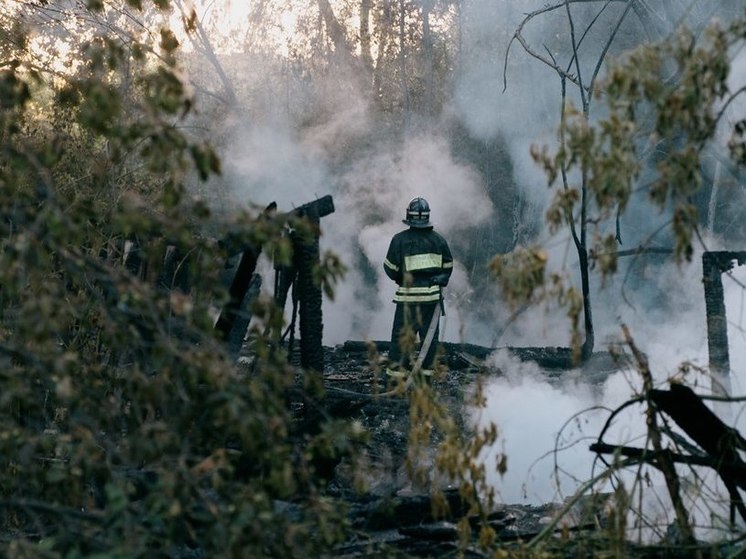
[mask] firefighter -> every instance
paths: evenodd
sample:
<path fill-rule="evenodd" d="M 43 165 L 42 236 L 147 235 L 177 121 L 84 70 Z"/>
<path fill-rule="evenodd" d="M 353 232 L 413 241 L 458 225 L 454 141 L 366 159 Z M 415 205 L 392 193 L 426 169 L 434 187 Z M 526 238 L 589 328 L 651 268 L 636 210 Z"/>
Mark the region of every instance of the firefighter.
<path fill-rule="evenodd" d="M 441 235 L 433 230 L 433 225 L 430 221 L 430 206 L 422 196 L 411 200 L 406 210 L 406 218 L 402 222 L 410 227 L 398 233 L 392 238 L 383 266 L 388 277 L 397 283 L 398 287 L 393 300 L 396 304 L 389 355 L 390 368 L 386 371 L 392 376 L 402 376 L 411 366 L 408 348 L 402 348 L 402 335 L 408 333 L 418 335 L 422 343 L 432 322 L 435 329 L 432 341 L 438 340 L 439 318 L 440 312 L 443 308 L 442 289 L 447 285 L 453 269 L 453 259 L 447 242 Z M 431 375 L 436 351 L 436 343 L 431 343 L 423 360 L 421 372 L 426 376 Z"/>

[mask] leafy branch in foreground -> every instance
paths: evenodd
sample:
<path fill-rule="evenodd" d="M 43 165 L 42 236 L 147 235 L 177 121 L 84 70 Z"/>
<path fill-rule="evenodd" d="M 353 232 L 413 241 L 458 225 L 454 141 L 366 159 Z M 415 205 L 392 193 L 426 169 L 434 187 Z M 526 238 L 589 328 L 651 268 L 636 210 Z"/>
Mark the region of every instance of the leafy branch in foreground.
<path fill-rule="evenodd" d="M 69 557 L 76 556 L 177 557 L 194 548 L 211 557 L 309 556 L 319 554 L 344 537 L 345 511 L 324 494 L 326 480 L 318 471 L 324 460 L 351 454 L 364 435 L 347 424 L 329 422 L 320 433 L 304 433 L 288 405 L 287 392 L 296 380 L 286 354 L 264 335 L 254 339 L 257 358 L 250 371 L 237 367 L 214 332 L 213 308 L 228 297 L 220 276 L 228 255 L 208 232 L 240 226 L 240 242 L 280 247 L 283 224 L 245 214 L 232 223 L 217 223 L 206 205 L 187 196 L 186 182 L 192 174 L 204 178 L 220 171 L 219 158 L 201 140 L 190 137 L 182 126 L 194 106 L 175 61 L 173 36 L 164 30 L 156 47 L 102 35 L 91 41 L 81 69 L 61 82 L 33 69 L 22 48 L 14 53 L 17 63 L 0 68 L 0 274 L 0 377 L 4 386 L 0 402 L 0 506 L 3 510 L 2 530 L 14 538 L 0 542 L 1 553 L 8 557 Z M 180 270 L 188 280 L 188 290 L 165 290 L 158 280 L 166 246 L 178 246 Z M 328 291 L 345 270 L 331 256 L 316 273 Z M 269 324 L 278 316 L 273 305 L 260 303 L 254 313 Z"/>
<path fill-rule="evenodd" d="M 530 54 L 555 70 L 561 82 L 562 108 L 557 150 L 533 148 L 532 155 L 547 176 L 550 187 L 559 186 L 545 217 L 552 234 L 566 227 L 578 250 L 581 267 L 596 268 L 603 280 L 617 272 L 619 256 L 648 253 L 671 254 L 678 265 L 691 259 L 705 217 L 701 203 L 704 192 L 713 204 L 717 184 L 709 184 L 707 156 L 726 163 L 729 153 L 735 174 L 743 163 L 745 123 L 741 114 L 730 124 L 728 111 L 746 90 L 730 59 L 746 39 L 743 16 L 728 24 L 714 23 L 698 34 L 684 28 L 663 42 L 641 46 L 618 57 L 593 87 L 584 87 L 579 45 L 597 20 L 576 36 L 570 2 L 550 5 L 527 16 L 514 37 Z M 743 465 L 737 451 L 743 447 L 742 437 L 702 408 L 706 408 L 692 390 L 674 380 L 669 391 L 655 389 L 647 360 L 625 329 L 624 341 L 632 354 L 630 362 L 643 380 L 643 392 L 613 412 L 591 451 L 612 454 L 605 470 L 583 484 L 562 513 L 567 514 L 589 492 L 612 485 L 606 508 L 610 540 L 626 547 L 635 535 L 660 542 L 665 552 L 695 557 L 708 554 L 716 546 L 697 540 L 700 529 L 717 542 L 717 553 L 743 554 L 742 531 L 734 521 L 735 511 L 746 511 L 738 488 L 743 486 Z M 513 255 L 497 256 L 491 267 L 513 308 L 563 292 L 551 290 L 540 246 L 530 246 Z M 527 20 L 547 12 L 565 8 L 572 42 L 569 65 L 562 67 L 552 53 L 539 56 L 522 35 Z M 619 411 L 643 404 L 646 423 L 642 448 L 601 442 Z M 646 217 L 651 209 L 665 218 L 665 225 L 651 231 L 639 231 L 645 240 L 636 250 L 620 251 L 625 216 L 641 207 Z M 549 536 L 562 521 L 558 519 L 529 544 L 530 549 L 553 550 Z M 606 111 L 601 117 L 592 117 L 588 108 L 596 97 L 604 102 Z M 644 505 L 649 500 L 660 500 L 666 513 L 653 517 Z M 576 107 L 565 97 L 570 85 L 577 85 L 580 101 Z M 662 238 L 670 248 L 651 247 L 646 244 Z M 711 474 L 702 471 L 711 467 L 720 478 L 713 484 Z M 719 134 L 724 130 L 732 135 L 726 146 Z M 657 494 L 657 481 L 664 487 L 663 495 Z M 684 428 L 691 441 L 677 431 Z M 724 516 L 730 506 L 730 521 Z"/>
<path fill-rule="evenodd" d="M 743 552 L 743 534 L 735 520 L 735 511 L 746 519 L 746 507 L 739 492 L 746 482 L 746 466 L 738 452 L 746 447 L 746 440 L 734 429 L 725 424 L 683 380 L 693 370 L 687 364 L 670 380 L 669 390 L 655 387 L 647 358 L 639 349 L 626 326 L 622 326 L 624 347 L 614 349 L 619 359 L 633 367 L 642 380 L 640 392 L 608 413 L 606 420 L 589 449 L 603 466 L 601 471 L 579 485 L 548 525 L 526 545 L 533 552 L 560 550 L 551 537 L 563 523 L 579 523 L 578 514 L 597 525 L 592 534 L 578 539 L 577 545 L 602 545 L 606 551 L 614 549 L 627 556 L 643 555 L 657 549 L 684 557 L 706 556 L 714 548 L 735 556 Z M 641 433 L 637 433 L 630 423 L 635 418 L 645 418 Z"/>
<path fill-rule="evenodd" d="M 534 56 L 556 71 L 560 80 L 562 105 L 559 129 L 559 146 L 553 154 L 546 148 L 531 148 L 534 159 L 545 172 L 550 188 L 560 183 L 545 216 L 551 232 L 555 233 L 567 226 L 578 253 L 585 320 L 582 355 L 587 357 L 594 343 L 588 274 L 594 268 L 605 278 L 617 272 L 618 246 L 623 241 L 622 222 L 634 195 L 640 192 L 647 194 L 645 203 L 669 218 L 666 225 L 646 237 L 646 243 L 664 235 L 677 262 L 690 260 L 703 217 L 694 200 L 705 186 L 703 164 L 707 149 L 726 151 L 726 146 L 718 145 L 716 133 L 733 101 L 746 91 L 743 87 L 732 89 L 727 80 L 732 76 L 729 54 L 745 37 L 742 18 L 726 26 L 714 23 L 698 36 L 684 28 L 667 40 L 638 47 L 610 62 L 604 78 L 597 75 L 617 32 L 630 11 L 627 7 L 620 15 L 592 73 L 589 82 L 585 82 L 579 59 L 585 36 L 599 20 L 594 18 L 579 38 L 572 34 L 570 63 L 564 70 L 558 61 L 538 55 L 522 34 L 523 26 L 530 20 L 549 11 L 567 8 L 568 26 L 573 30 L 577 22 L 568 4 L 550 6 L 528 15 L 514 37 Z M 541 253 L 540 247 L 529 247 L 518 257 L 497 257 L 492 266 L 505 290 L 506 299 L 518 306 L 533 297 L 534 289 L 544 285 L 533 260 L 526 261 L 525 255 Z M 743 123 L 741 118 L 734 124 L 729 148 L 736 165 L 742 152 Z M 605 115 L 595 118 L 590 114 L 591 102 L 598 97 L 605 103 Z M 568 86 L 575 86 L 580 102 L 577 109 L 568 97 Z M 641 246 L 635 253 L 644 253 L 647 247 Z"/>

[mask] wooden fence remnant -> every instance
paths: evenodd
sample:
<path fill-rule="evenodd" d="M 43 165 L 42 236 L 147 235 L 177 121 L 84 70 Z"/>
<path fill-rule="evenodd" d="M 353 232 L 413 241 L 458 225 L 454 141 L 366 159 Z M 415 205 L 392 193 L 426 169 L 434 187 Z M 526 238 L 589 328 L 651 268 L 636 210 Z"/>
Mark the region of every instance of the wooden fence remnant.
<path fill-rule="evenodd" d="M 291 266 L 276 266 L 275 298 L 279 306 L 284 308 L 289 290 L 293 287 L 294 314 L 297 305 L 300 321 L 300 363 L 302 368 L 322 373 L 324 368 L 322 300 L 322 290 L 314 276 L 314 270 L 320 265 L 320 250 L 319 246 L 320 228 L 320 219 L 334 212 L 333 198 L 329 195 L 305 204 L 287 213 L 288 217 L 307 219 L 310 234 L 301 234 L 293 230 L 289 232 L 293 248 L 293 258 Z M 294 327 L 294 315 L 291 321 L 291 334 Z"/>
<path fill-rule="evenodd" d="M 263 217 L 281 220 L 303 219 L 308 226 L 301 232 L 288 228 L 293 250 L 292 265 L 278 269 L 274 297 L 279 306 L 284 308 L 289 290 L 293 288 L 294 310 L 299 307 L 300 327 L 300 364 L 305 369 L 322 373 L 324 366 L 322 300 L 322 289 L 313 275 L 320 264 L 320 219 L 334 212 L 334 204 L 331 196 L 327 195 L 285 213 L 276 213 L 277 205 L 274 201 L 264 210 Z M 248 244 L 229 238 L 217 242 L 229 255 L 223 275 L 223 281 L 229 293 L 228 300 L 219 311 L 215 324 L 215 331 L 228 345 L 229 352 L 233 357 L 238 358 L 252 314 L 251 307 L 261 288 L 263 278 L 255 272 L 263 246 L 259 244 Z M 185 256 L 175 244 L 165 243 L 163 258 L 145 259 L 139 239 L 133 238 L 125 242 L 122 251 L 122 262 L 127 270 L 144 280 L 154 281 L 159 289 L 166 291 L 177 289 L 188 295 L 191 290 L 191 280 Z"/>
<path fill-rule="evenodd" d="M 736 262 L 739 266 L 746 262 L 746 251 L 715 251 L 702 253 L 704 291 L 706 308 L 708 340 L 709 368 L 713 379 L 713 392 L 726 396 L 730 391 L 730 368 L 727 325 L 726 313 L 722 280 L 722 274 L 731 270 Z"/>

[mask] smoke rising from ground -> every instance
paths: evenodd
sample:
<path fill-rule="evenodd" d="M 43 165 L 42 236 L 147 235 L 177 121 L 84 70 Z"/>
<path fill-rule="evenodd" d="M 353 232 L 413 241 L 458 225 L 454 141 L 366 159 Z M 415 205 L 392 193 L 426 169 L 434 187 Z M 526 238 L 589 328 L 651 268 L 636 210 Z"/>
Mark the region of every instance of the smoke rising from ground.
<path fill-rule="evenodd" d="M 507 475 L 502 479 L 495 477 L 494 482 L 507 502 L 546 502 L 550 498 L 568 497 L 578 485 L 577 480 L 590 479 L 592 456 L 587 448 L 593 441 L 582 436 L 596 438 L 608 416 L 608 410 L 615 408 L 632 396 L 641 386 L 639 375 L 633 370 L 623 370 L 610 376 L 601 387 L 588 386 L 581 371 L 569 371 L 561 376 L 565 380 L 549 382 L 546 374 L 536 365 L 517 362 L 503 351 L 493 355 L 491 365 L 505 372 L 505 376 L 489 383 L 488 407 L 480 419 L 495 421 L 500 428 L 509 462 Z M 621 323 L 627 324 L 636 343 L 648 356 L 656 382 L 660 383 L 677 374 L 680 363 L 687 359 L 702 367 L 707 365 L 704 296 L 701 283 L 701 266 L 692 263 L 691 268 L 678 271 L 689 285 L 673 284 L 669 296 L 679 299 L 676 317 L 680 327 L 675 329 L 657 317 L 650 318 L 643 307 L 630 306 L 620 300 L 615 308 L 604 308 L 604 314 L 618 313 L 609 323 L 615 325 L 604 332 L 603 343 L 622 347 Z M 584 409 L 591 411 L 565 427 L 560 447 L 577 440 L 577 444 L 557 454 L 558 465 L 564 472 L 560 477 L 564 482 L 560 493 L 554 485 L 554 456 L 540 457 L 553 449 L 562 424 Z M 636 425 L 625 424 L 624 443 L 635 433 L 644 433 L 644 420 Z M 677 272 L 671 270 L 659 275 L 662 286 Z M 698 298 L 689 297 L 697 288 Z M 636 440 L 631 446 L 642 444 Z"/>
<path fill-rule="evenodd" d="M 275 200 L 283 211 L 331 192 L 335 202 L 335 212 L 323 220 L 321 246 L 340 255 L 349 268 L 348 277 L 337 287 L 334 301 L 325 301 L 325 344 L 333 345 L 349 339 L 387 339 L 393 314 L 392 298 L 396 286 L 383 274 L 382 263 L 391 237 L 406 226 L 402 223 L 408 202 L 418 195 L 428 199 L 436 229 L 450 239 L 464 231 L 489 219 L 493 209 L 480 177 L 473 169 L 453 159 L 446 139 L 436 131 L 429 134 L 415 134 L 395 144 L 386 139 L 365 150 L 361 158 L 354 156 L 341 168 L 331 169 L 337 151 L 361 132 L 353 128 L 349 136 L 336 118 L 324 125 L 317 125 L 299 135 L 277 123 L 241 130 L 227 152 L 225 175 L 236 185 L 231 198 L 239 204 L 247 200 L 263 205 Z M 457 262 L 449 292 L 450 298 L 463 297 L 471 290 L 463 267 Z"/>
<path fill-rule="evenodd" d="M 488 472 L 495 463 L 495 452 L 508 455 L 508 471 L 503 477 L 493 472 L 491 480 L 497 489 L 500 502 L 538 504 L 551 501 L 561 502 L 571 496 L 582 483 L 603 470 L 603 464 L 595 463 L 588 447 L 597 439 L 611 411 L 639 393 L 642 387 L 640 375 L 631 367 L 610 375 L 601 386 L 588 386 L 581 371 L 567 371 L 561 381 L 548 382 L 546 373 L 534 364 L 520 363 L 503 350 L 491 356 L 490 365 L 505 372 L 504 376 L 489 382 L 487 390 L 488 405 L 472 417 L 477 426 L 493 421 L 500 427 L 500 438 L 495 449 L 485 455 Z M 637 346 L 647 354 L 656 387 L 667 389 L 672 378 L 683 380 L 701 394 L 712 393 L 712 381 L 706 371 L 708 363 L 706 323 L 700 254 L 696 254 L 691 264 L 678 268 L 674 266 L 662 268 L 654 281 L 669 300 L 666 307 L 674 310 L 663 316 L 645 312 L 646 308 L 619 304 L 616 324 L 628 324 Z M 713 533 L 708 527 L 715 525 L 725 529 L 728 512 L 727 492 L 715 472 L 706 468 L 696 469 L 696 473 L 680 467 L 683 497 L 700 538 L 721 537 L 723 533 Z M 737 397 L 746 394 L 746 300 L 744 293 L 746 267 L 738 267 L 723 276 L 728 329 L 732 394 Z M 675 520 L 663 478 L 655 469 L 648 468 L 649 481 L 643 484 L 641 507 L 645 517 L 656 525 L 630 534 L 648 541 L 660 540 Z M 605 442 L 641 448 L 645 445 L 646 424 L 642 405 L 634 405 L 621 414 L 605 437 Z M 746 433 L 746 407 L 743 403 L 721 404 L 708 402 L 708 406 L 727 423 Z M 636 469 L 621 473 L 620 479 L 629 492 L 635 485 Z M 622 348 L 621 332 L 609 332 L 606 341 Z M 595 487 L 600 492 L 613 492 L 614 485 L 606 483 Z M 684 375 L 679 366 L 688 361 L 695 367 Z M 630 513 L 630 526 L 637 517 Z"/>
<path fill-rule="evenodd" d="M 225 181 L 230 189 L 229 205 L 277 201 L 281 211 L 332 193 L 337 211 L 322 220 L 321 248 L 340 254 L 350 271 L 337 289 L 335 301 L 324 301 L 324 342 L 330 346 L 351 339 L 388 339 L 394 307 L 391 300 L 396 286 L 383 274 L 382 263 L 391 236 L 405 226 L 401 223 L 408 200 L 418 195 L 429 199 L 436 228 L 455 246 L 475 233 L 475 227 L 494 221 L 497 209 L 484 179 L 474 166 L 454 155 L 446 118 L 400 126 L 376 120 L 354 77 L 345 71 L 315 82 L 291 79 L 292 70 L 268 58 L 265 72 L 252 67 L 247 110 L 232 124 L 224 155 Z M 528 151 L 532 144 L 555 147 L 560 105 L 560 84 L 556 74 L 513 45 L 507 68 L 507 89 L 503 93 L 503 63 L 508 41 L 524 15 L 545 3 L 474 0 L 462 3 L 463 38 L 451 105 L 446 112 L 479 140 L 503 139 L 512 168 L 505 168 L 525 206 L 503 229 L 538 221 L 536 236 L 528 240 L 547 246 L 551 268 L 577 281 L 576 255 L 566 231 L 551 238 L 540 222 L 552 192 Z M 554 447 L 559 426 L 575 414 L 595 406 L 617 407 L 640 385 L 633 370 L 615 374 L 600 388 L 587 387 L 580 372 L 567 373 L 568 382 L 549 384 L 538 367 L 518 363 L 501 352 L 490 363 L 507 374 L 489 386 L 489 406 L 480 419 L 496 421 L 501 431 L 501 450 L 509 456 L 507 476 L 493 479 L 504 502 L 543 502 L 566 495 L 591 474 L 591 458 L 585 440 L 558 454 L 558 464 L 563 470 L 559 494 L 555 482 L 553 456 L 540 457 Z M 597 277 L 592 286 L 598 349 L 620 340 L 620 323 L 628 324 L 639 346 L 649 355 L 656 380 L 662 383 L 677 372 L 680 361 L 689 360 L 706 367 L 706 331 L 699 256 L 681 268 L 657 258 L 621 261 L 619 273 L 602 287 Z M 441 326 L 444 340 L 515 346 L 568 345 L 569 323 L 560 308 L 532 307 L 508 323 L 508 311 L 497 298 L 485 301 L 484 269 L 468 269 L 455 250 L 455 270 L 446 293 L 447 316 Z M 643 195 L 633 201 L 622 223 L 623 248 L 636 246 L 668 217 L 650 208 Z M 553 51 L 567 42 L 567 22 L 561 14 L 533 21 L 525 30 L 526 38 Z M 568 440 L 597 434 L 607 414 L 596 410 L 565 429 Z M 735 330 L 731 353 L 735 387 L 744 387 L 746 363 L 742 332 Z M 740 285 L 726 283 L 728 311 L 739 302 Z M 626 441 L 642 428 L 638 416 L 621 429 Z M 658 20 L 658 34 L 670 33 L 678 18 Z M 477 311 L 466 303 L 475 299 L 484 300 Z M 735 411 L 734 418 L 743 423 L 744 414 Z M 265 262 L 264 274 L 271 274 L 271 267 Z"/>

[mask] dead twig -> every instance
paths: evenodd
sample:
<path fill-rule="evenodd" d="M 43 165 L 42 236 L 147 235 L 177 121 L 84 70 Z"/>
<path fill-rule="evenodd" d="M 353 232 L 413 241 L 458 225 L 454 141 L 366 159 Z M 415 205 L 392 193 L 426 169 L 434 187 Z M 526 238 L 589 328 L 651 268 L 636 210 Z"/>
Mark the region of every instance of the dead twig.
<path fill-rule="evenodd" d="M 625 342 L 630 349 L 636 361 L 637 369 L 643 380 L 643 392 L 647 401 L 646 420 L 648 436 L 656 456 L 654 465 L 663 474 L 676 517 L 678 527 L 684 544 L 695 544 L 696 540 L 680 492 L 680 481 L 675 469 L 671 451 L 663 448 L 661 433 L 657 423 L 657 407 L 651 397 L 654 390 L 652 376 L 647 358 L 636 345 L 627 326 L 622 324 L 622 329 Z"/>

